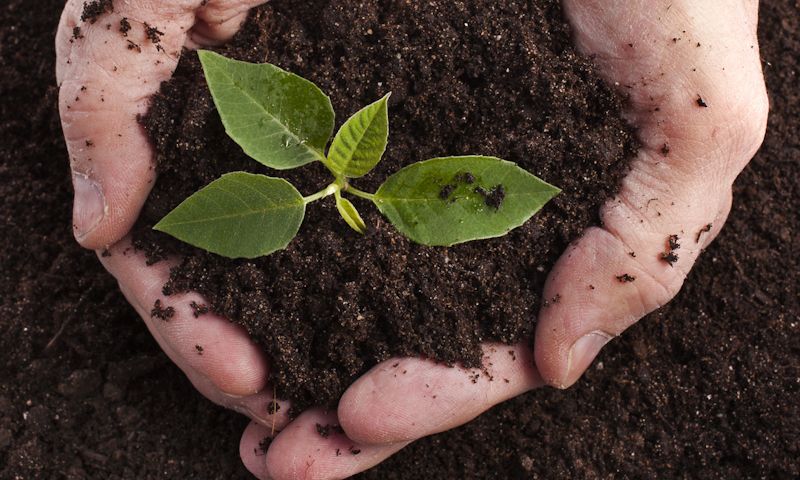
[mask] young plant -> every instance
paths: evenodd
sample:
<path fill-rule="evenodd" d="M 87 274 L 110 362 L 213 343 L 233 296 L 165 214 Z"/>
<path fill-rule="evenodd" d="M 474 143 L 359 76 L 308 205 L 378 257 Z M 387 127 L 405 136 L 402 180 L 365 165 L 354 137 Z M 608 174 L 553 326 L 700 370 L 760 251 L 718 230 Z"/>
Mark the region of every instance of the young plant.
<path fill-rule="evenodd" d="M 334 112 L 329 98 L 313 83 L 270 64 L 254 64 L 232 60 L 208 51 L 200 51 L 199 55 L 210 90 L 227 133 L 250 157 L 268 167 L 278 170 L 292 169 L 316 161 L 322 162 L 332 174 L 332 182 L 320 192 L 305 196 L 284 179 L 243 172 L 225 174 L 188 198 L 162 219 L 154 228 L 195 246 L 229 258 L 253 258 L 270 254 L 286 247 L 299 231 L 307 205 L 332 195 L 340 214 L 349 226 L 361 234 L 368 229 L 356 208 L 343 194 L 347 194 L 373 202 L 384 216 L 406 237 L 423 245 L 448 246 L 464 242 L 501 236 L 522 225 L 560 191 L 511 162 L 492 157 L 472 156 L 437 158 L 409 165 L 388 178 L 374 194 L 354 188 L 350 181 L 368 174 L 382 158 L 388 141 L 388 95 L 362 109 L 345 122 L 325 152 L 334 127 Z"/>

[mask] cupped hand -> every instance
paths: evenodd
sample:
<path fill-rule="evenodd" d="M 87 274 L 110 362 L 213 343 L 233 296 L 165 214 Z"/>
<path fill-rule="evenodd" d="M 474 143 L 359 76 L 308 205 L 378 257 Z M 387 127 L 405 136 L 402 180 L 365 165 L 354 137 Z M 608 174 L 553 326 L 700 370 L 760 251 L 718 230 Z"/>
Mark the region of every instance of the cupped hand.
<path fill-rule="evenodd" d="M 169 276 L 169 261 L 148 268 L 142 255 L 132 250 L 127 235 L 148 195 L 155 179 L 151 146 L 136 117 L 147 111 L 149 97 L 173 74 L 183 48 L 222 43 L 237 31 L 250 8 L 264 2 L 260 0 L 180 0 L 160 1 L 138 0 L 116 1 L 106 0 L 94 1 L 68 0 L 64 9 L 56 38 L 57 78 L 60 88 L 59 105 L 63 129 L 68 148 L 75 192 L 73 222 L 76 239 L 85 247 L 102 251 L 101 260 L 118 281 L 123 292 L 144 320 L 158 343 L 204 395 L 215 402 L 246 414 L 256 421 L 273 428 L 281 428 L 286 420 L 286 407 L 275 412 L 266 383 L 268 365 L 261 350 L 251 342 L 245 332 L 224 319 L 207 313 L 196 318 L 192 303 L 202 306 L 203 300 L 197 295 L 162 296 L 161 289 Z"/>
<path fill-rule="evenodd" d="M 257 443 L 271 432 L 253 423 L 242 438 L 241 455 L 248 468 L 262 478 L 287 479 L 339 479 L 369 468 L 416 439 L 461 425 L 498 403 L 543 384 L 565 389 L 577 381 L 602 347 L 646 314 L 662 306 L 675 296 L 700 253 L 717 236 L 730 210 L 733 181 L 758 149 L 765 131 L 768 105 L 756 38 L 758 7 L 757 0 L 638 0 L 630 2 L 606 2 L 598 0 L 564 0 L 563 7 L 580 51 L 593 56 L 602 76 L 628 96 L 626 115 L 637 128 L 642 146 L 617 196 L 609 200 L 601 210 L 602 225 L 588 229 L 561 257 L 548 277 L 543 298 L 559 298 L 540 311 L 533 350 L 528 346 L 485 345 L 484 352 L 489 375 L 474 375 L 417 359 L 390 360 L 373 368 L 346 391 L 336 412 L 309 411 L 300 416 L 273 440 L 265 458 L 254 454 Z M 315 424 L 340 424 L 346 433 L 321 437 L 315 430 Z"/>

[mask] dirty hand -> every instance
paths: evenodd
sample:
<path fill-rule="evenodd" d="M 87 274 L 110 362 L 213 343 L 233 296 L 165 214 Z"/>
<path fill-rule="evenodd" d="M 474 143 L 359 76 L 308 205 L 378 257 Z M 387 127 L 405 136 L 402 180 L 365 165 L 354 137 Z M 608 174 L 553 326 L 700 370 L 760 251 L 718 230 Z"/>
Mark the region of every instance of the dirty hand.
<path fill-rule="evenodd" d="M 245 332 L 224 319 L 211 315 L 194 318 L 190 302 L 203 303 L 197 295 L 182 295 L 164 299 L 160 290 L 170 274 L 167 262 L 146 268 L 144 258 L 128 248 L 130 243 L 126 235 L 137 218 L 155 179 L 151 147 L 145 133 L 137 121 L 137 116 L 146 112 L 149 98 L 175 70 L 182 48 L 220 43 L 230 38 L 241 25 L 249 8 L 265 2 L 261 0 L 186 0 L 154 1 L 68 0 L 57 33 L 57 80 L 60 86 L 59 104 L 63 129 L 69 152 L 75 194 L 73 223 L 76 238 L 85 247 L 98 250 L 110 248 L 100 259 L 118 281 L 123 292 L 139 313 L 162 348 L 204 395 L 215 402 L 246 414 L 256 421 L 280 427 L 280 421 L 266 412 L 272 396 L 264 391 L 268 365 L 260 349 L 251 342 Z M 151 311 L 157 299 L 163 301 L 160 317 L 169 317 L 167 321 L 152 316 Z"/>
<path fill-rule="evenodd" d="M 494 381 L 483 375 L 474 384 L 466 372 L 417 359 L 390 360 L 372 369 L 346 390 L 336 412 L 306 411 L 274 439 L 265 458 L 253 454 L 257 442 L 270 434 L 269 429 L 251 423 L 242 440 L 242 456 L 248 468 L 262 478 L 289 479 L 299 478 L 342 479 L 376 464 L 414 440 L 461 425 L 496 404 L 544 384 L 564 389 L 575 383 L 605 344 L 648 313 L 668 302 L 677 293 L 699 254 L 718 235 L 731 207 L 732 183 L 764 139 L 768 106 L 756 38 L 758 2 L 754 0 L 638 0 L 631 2 L 605 2 L 597 0 L 564 0 L 563 7 L 580 51 L 593 56 L 602 75 L 629 97 L 626 115 L 637 128 L 642 147 L 619 191 L 602 209 L 602 226 L 588 229 L 563 255 L 551 271 L 543 298 L 559 299 L 540 311 L 533 351 L 526 344 L 514 347 L 485 345 L 485 362 Z M 346 434 L 323 438 L 313 429 L 316 423 L 341 425 Z M 361 450 L 357 456 L 346 452 L 353 449 Z M 406 375 L 393 374 L 400 367 Z"/>

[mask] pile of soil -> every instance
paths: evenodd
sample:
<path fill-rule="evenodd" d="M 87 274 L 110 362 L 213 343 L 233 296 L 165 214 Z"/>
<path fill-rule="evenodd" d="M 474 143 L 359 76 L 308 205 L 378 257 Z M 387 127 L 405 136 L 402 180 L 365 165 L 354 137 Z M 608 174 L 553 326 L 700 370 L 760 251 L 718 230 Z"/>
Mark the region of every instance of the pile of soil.
<path fill-rule="evenodd" d="M 280 397 L 291 400 L 296 412 L 314 405 L 334 406 L 351 381 L 379 362 L 395 355 L 421 355 L 452 364 L 480 367 L 482 341 L 514 342 L 531 339 L 546 274 L 568 243 L 595 221 L 598 208 L 615 190 L 636 147 L 631 130 L 621 118 L 621 101 L 598 77 L 589 61 L 575 53 L 557 1 L 400 2 L 325 0 L 298 6 L 296 2 L 276 1 L 257 9 L 241 33 L 219 51 L 227 56 L 253 62 L 269 61 L 311 80 L 330 95 L 340 123 L 363 106 L 391 91 L 389 146 L 381 164 L 355 185 L 374 192 L 383 180 L 407 164 L 437 156 L 481 154 L 506 158 L 563 189 L 563 193 L 525 226 L 500 239 L 469 243 L 445 249 L 419 246 L 400 235 L 367 201 L 355 200 L 371 230 L 364 238 L 351 230 L 337 214 L 332 198 L 310 206 L 303 227 L 287 250 L 253 261 L 232 261 L 178 242 L 150 227 L 196 190 L 229 171 L 244 170 L 286 177 L 306 195 L 323 189 L 333 179 L 320 163 L 286 173 L 272 171 L 249 159 L 224 131 L 195 54 L 184 55 L 174 79 L 162 87 L 143 122 L 156 147 L 159 178 L 135 232 L 136 245 L 156 260 L 171 252 L 186 257 L 173 273 L 165 292 L 199 291 L 214 311 L 244 326 L 271 358 L 271 378 Z"/>
<path fill-rule="evenodd" d="M 462 428 L 417 442 L 361 478 L 399 479 L 420 478 L 797 478 L 800 474 L 800 309 L 797 290 L 800 141 L 800 96 L 797 91 L 800 50 L 795 0 L 778 0 L 762 4 L 761 43 L 773 111 L 765 145 L 737 182 L 733 212 L 724 232 L 698 263 L 677 299 L 658 313 L 648 317 L 607 347 L 579 385 L 566 392 L 542 389 L 502 405 Z M 56 109 L 53 38 L 63 0 L 8 0 L 0 8 L 0 197 L 0 352 L 0 479 L 52 478 L 249 478 L 237 459 L 238 440 L 245 420 L 208 404 L 165 357 L 92 254 L 81 250 L 71 238 L 69 172 Z M 425 151 L 407 161 L 461 150 L 445 144 L 449 151 Z M 335 227 L 335 238 L 349 238 L 344 227 Z M 341 117 L 358 107 L 348 109 L 336 105 Z M 394 132 L 406 131 L 394 120 Z"/>

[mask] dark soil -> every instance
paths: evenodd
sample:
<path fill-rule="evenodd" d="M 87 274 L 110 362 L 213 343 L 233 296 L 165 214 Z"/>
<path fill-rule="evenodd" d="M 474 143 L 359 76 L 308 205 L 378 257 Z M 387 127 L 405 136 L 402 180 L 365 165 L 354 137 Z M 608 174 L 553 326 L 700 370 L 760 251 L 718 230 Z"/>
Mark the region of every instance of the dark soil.
<path fill-rule="evenodd" d="M 568 392 L 541 389 L 500 406 L 466 426 L 416 443 L 362 478 L 390 479 L 631 478 L 797 478 L 800 474 L 800 309 L 797 290 L 800 182 L 800 95 L 797 90 L 800 53 L 798 6 L 794 0 L 763 2 L 760 39 L 773 111 L 765 145 L 737 182 L 733 212 L 724 232 L 699 262 L 677 299 L 608 346 L 581 382 Z M 0 479 L 72 478 L 135 479 L 160 478 L 249 478 L 237 459 L 238 438 L 245 423 L 238 415 L 214 407 L 200 397 L 160 350 L 92 254 L 80 250 L 70 236 L 71 195 L 67 163 L 56 110 L 52 40 L 63 0 L 8 1 L 0 6 L 0 206 L 0 404 Z M 457 151 L 426 151 L 410 160 Z M 347 229 L 337 226 L 335 237 L 347 236 Z M 395 119 L 394 133 L 402 133 Z"/>
<path fill-rule="evenodd" d="M 275 1 L 258 10 L 242 33 L 222 53 L 247 61 L 269 61 L 314 81 L 331 96 L 339 122 L 390 90 L 390 139 L 386 156 L 373 173 L 354 183 L 373 192 L 388 175 L 411 163 L 436 156 L 482 154 L 507 158 L 565 191 L 524 227 L 501 239 L 471 243 L 446 249 L 422 247 L 402 237 L 369 203 L 356 200 L 370 230 L 364 238 L 354 232 L 339 218 L 332 200 L 310 206 L 305 224 L 287 250 L 253 261 L 231 261 L 175 241 L 149 228 L 192 193 L 226 172 L 239 169 L 276 175 L 245 156 L 223 131 L 195 54 L 185 54 L 174 80 L 164 85 L 143 122 L 156 145 L 159 180 L 146 206 L 136 236 L 138 246 L 157 259 L 170 252 L 186 255 L 182 264 L 174 270 L 166 292 L 200 291 L 215 311 L 242 325 L 269 353 L 278 395 L 293 401 L 295 412 L 317 404 L 333 405 L 356 377 L 378 362 L 395 355 L 421 355 L 449 363 L 480 366 L 482 340 L 510 342 L 531 339 L 545 276 L 568 242 L 596 220 L 597 208 L 615 189 L 636 146 L 631 131 L 620 117 L 621 101 L 601 81 L 588 60 L 575 53 L 557 1 L 388 2 L 312 1 L 305 7 L 289 1 Z M 319 164 L 283 174 L 306 195 L 319 190 L 332 181 L 329 173 Z M 479 190 L 490 208 L 500 208 L 506 193 L 502 184 Z"/>

